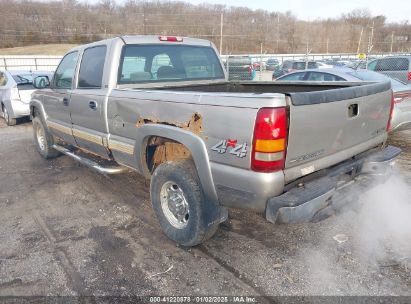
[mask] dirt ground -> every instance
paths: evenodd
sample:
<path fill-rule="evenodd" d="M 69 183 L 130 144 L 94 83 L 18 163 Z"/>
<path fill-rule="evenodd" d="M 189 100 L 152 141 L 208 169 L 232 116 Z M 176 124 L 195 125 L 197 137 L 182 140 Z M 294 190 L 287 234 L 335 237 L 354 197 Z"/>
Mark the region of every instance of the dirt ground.
<path fill-rule="evenodd" d="M 191 249 L 181 248 L 163 235 L 150 205 L 148 182 L 137 175 L 129 174 L 107 177 L 100 175 L 64 156 L 51 161 L 43 160 L 35 149 L 30 122 L 24 122 L 14 127 L 7 127 L 1 118 L 0 128 L 0 295 L 96 295 L 101 296 L 124 295 L 241 295 L 265 296 L 322 295 L 411 295 L 411 250 L 400 242 L 392 244 L 386 239 L 375 239 L 381 254 L 375 255 L 376 250 L 366 242 L 369 238 L 359 227 L 362 222 L 359 211 L 349 211 L 317 223 L 293 225 L 272 225 L 259 215 L 242 211 L 230 210 L 229 220 L 223 224 L 214 238 L 202 245 Z M 406 131 L 395 136 L 391 141 L 405 150 L 398 162 L 400 181 L 394 183 L 394 190 L 402 182 L 402 188 L 389 195 L 395 201 L 397 192 L 407 193 L 411 180 L 411 132 Z M 374 218 L 367 213 L 366 219 Z"/>

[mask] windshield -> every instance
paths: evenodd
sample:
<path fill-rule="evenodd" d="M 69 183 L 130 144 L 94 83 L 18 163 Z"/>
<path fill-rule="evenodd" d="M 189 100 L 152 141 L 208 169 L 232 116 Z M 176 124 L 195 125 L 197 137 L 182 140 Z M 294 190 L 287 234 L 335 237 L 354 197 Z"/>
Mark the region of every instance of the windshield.
<path fill-rule="evenodd" d="M 21 84 L 31 84 L 33 81 L 33 76 L 30 74 L 21 74 L 17 75 L 12 75 L 13 79 L 15 80 L 18 85 Z"/>
<path fill-rule="evenodd" d="M 122 59 L 121 57 L 118 79 L 118 84 L 132 84 L 150 82 L 183 81 L 226 79 L 219 60 L 213 48 L 183 45 L 127 45 L 123 48 Z"/>

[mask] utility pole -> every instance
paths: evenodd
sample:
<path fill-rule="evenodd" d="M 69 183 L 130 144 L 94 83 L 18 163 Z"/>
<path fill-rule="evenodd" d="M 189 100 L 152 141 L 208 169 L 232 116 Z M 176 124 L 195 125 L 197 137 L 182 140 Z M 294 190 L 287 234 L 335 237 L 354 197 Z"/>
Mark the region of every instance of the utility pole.
<path fill-rule="evenodd" d="M 393 30 L 391 37 L 390 53 L 391 55 L 393 53 L 393 49 L 394 37 L 394 32 Z"/>
<path fill-rule="evenodd" d="M 260 71 L 259 75 L 259 79 L 261 82 L 262 78 L 262 69 L 263 59 L 262 61 L 263 57 L 263 43 L 261 40 L 260 45 L 260 58 L 259 73 Z"/>
<path fill-rule="evenodd" d="M 143 32 L 145 36 L 147 34 L 146 27 L 146 15 L 145 8 L 146 10 L 145 3 L 144 1 L 143 4 Z"/>
<path fill-rule="evenodd" d="M 220 23 L 220 47 L 219 45 L 220 56 L 222 53 L 223 37 L 223 12 L 221 12 Z"/>
<path fill-rule="evenodd" d="M 309 51 L 309 44 L 307 39 L 306 44 L 306 56 L 305 65 L 305 69 L 308 69 L 309 53 L 310 55 L 311 51 L 310 49 Z"/>
<path fill-rule="evenodd" d="M 368 43 L 366 59 L 366 65 L 368 68 L 368 58 L 371 51 L 373 47 L 373 43 L 374 27 L 374 21 L 373 21 L 371 29 L 371 34 L 370 34 Z"/>
<path fill-rule="evenodd" d="M 276 39 L 277 37 L 276 46 L 276 52 L 278 55 L 279 51 L 279 47 L 280 33 L 280 16 L 278 13 L 277 18 L 277 35 Z"/>
<path fill-rule="evenodd" d="M 329 39 L 327 36 L 326 45 L 326 54 L 329 54 Z"/>
<path fill-rule="evenodd" d="M 359 39 L 357 48 L 357 52 L 355 53 L 359 54 L 361 45 L 362 38 L 364 27 L 361 27 L 361 30 Z"/>

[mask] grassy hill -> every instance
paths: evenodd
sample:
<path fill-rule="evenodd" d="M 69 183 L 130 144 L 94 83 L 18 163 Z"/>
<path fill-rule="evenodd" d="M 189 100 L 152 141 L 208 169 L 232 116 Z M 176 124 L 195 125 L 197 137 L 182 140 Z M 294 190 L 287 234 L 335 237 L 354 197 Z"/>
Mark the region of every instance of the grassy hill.
<path fill-rule="evenodd" d="M 64 55 L 67 51 L 76 46 L 77 45 L 71 44 L 46 44 L 42 45 L 37 45 L 27 46 L 21 47 L 7 48 L 0 49 L 0 55 Z"/>

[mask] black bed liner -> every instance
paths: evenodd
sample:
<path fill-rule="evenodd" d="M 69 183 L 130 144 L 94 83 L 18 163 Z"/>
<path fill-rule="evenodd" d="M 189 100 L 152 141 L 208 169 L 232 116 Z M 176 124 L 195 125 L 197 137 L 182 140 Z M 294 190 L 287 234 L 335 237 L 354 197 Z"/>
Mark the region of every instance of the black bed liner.
<path fill-rule="evenodd" d="M 205 92 L 216 92 L 239 93 L 255 93 L 259 94 L 266 93 L 280 93 L 285 94 L 291 97 L 292 103 L 294 106 L 316 104 L 332 102 L 341 100 L 350 99 L 371 95 L 386 91 L 390 89 L 391 85 L 390 81 L 380 83 L 360 82 L 306 82 L 302 83 L 288 82 L 238 82 L 232 81 L 213 84 L 209 84 L 173 86 L 166 86 L 155 89 L 162 90 L 184 91 Z"/>

